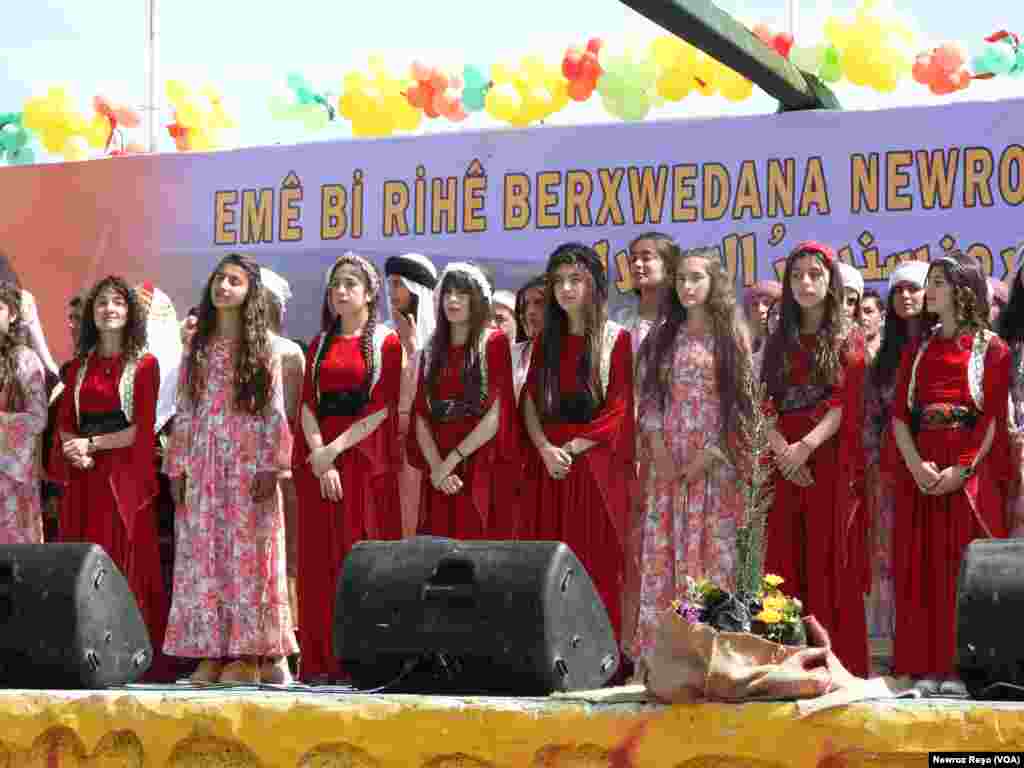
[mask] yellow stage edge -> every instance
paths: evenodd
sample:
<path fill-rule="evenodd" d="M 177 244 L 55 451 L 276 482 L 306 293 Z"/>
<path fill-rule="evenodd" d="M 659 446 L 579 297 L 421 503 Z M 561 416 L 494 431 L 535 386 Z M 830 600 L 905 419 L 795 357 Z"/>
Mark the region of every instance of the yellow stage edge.
<path fill-rule="evenodd" d="M 0 768 L 539 768 L 750 768 L 872 766 L 927 766 L 929 751 L 1008 751 L 1024 749 L 1024 705 L 941 701 L 893 701 L 860 703 L 799 719 L 793 703 L 712 704 L 668 706 L 638 703 L 601 703 L 575 698 L 522 699 L 240 691 L 151 691 L 137 689 L 96 692 L 76 691 L 0 691 Z"/>

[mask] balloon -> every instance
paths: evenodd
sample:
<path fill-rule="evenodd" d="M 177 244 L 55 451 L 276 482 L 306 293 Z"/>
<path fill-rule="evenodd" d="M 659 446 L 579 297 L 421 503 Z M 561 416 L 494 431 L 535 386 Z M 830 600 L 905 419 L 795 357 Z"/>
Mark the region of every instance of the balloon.
<path fill-rule="evenodd" d="M 426 81 L 430 79 L 431 75 L 431 68 L 419 60 L 414 60 L 411 65 L 410 71 L 413 79 L 419 81 Z"/>
<path fill-rule="evenodd" d="M 830 45 L 825 49 L 822 63 L 819 71 L 819 75 L 823 81 L 830 83 L 838 82 L 842 76 L 842 64 L 839 52 L 834 45 Z"/>
<path fill-rule="evenodd" d="M 165 85 L 165 91 L 169 102 L 173 105 L 185 100 L 189 89 L 181 82 L 177 80 L 168 80 Z"/>
<path fill-rule="evenodd" d="M 89 146 L 99 149 L 104 149 L 107 145 L 113 130 L 111 123 L 111 119 L 105 115 L 97 112 L 93 117 L 86 130 L 85 137 Z"/>
<path fill-rule="evenodd" d="M 768 24 L 764 22 L 762 22 L 755 25 L 751 31 L 753 35 L 763 42 L 766 46 L 771 47 L 773 46 L 774 32 Z"/>
<path fill-rule="evenodd" d="M 487 82 L 481 70 L 474 66 L 470 65 L 466 65 L 463 70 L 464 87 L 467 89 L 480 89 L 486 86 Z"/>
<path fill-rule="evenodd" d="M 986 42 L 983 46 L 981 54 L 974 59 L 973 66 L 976 73 L 997 75 L 1008 74 L 1015 68 L 1017 61 L 1017 53 L 1011 46 L 1000 41 L 993 43 Z"/>
<path fill-rule="evenodd" d="M 590 98 L 597 85 L 593 82 L 588 80 L 576 79 L 568 83 L 568 93 L 569 97 L 578 102 L 583 102 Z"/>
<path fill-rule="evenodd" d="M 572 81 L 578 79 L 581 73 L 582 59 L 582 53 L 574 48 L 570 48 L 566 53 L 563 59 L 561 70 L 566 79 Z"/>
<path fill-rule="evenodd" d="M 794 39 L 792 35 L 788 33 L 781 33 L 776 35 L 772 42 L 772 46 L 777 53 L 784 58 L 788 57 L 794 44 Z"/>
<path fill-rule="evenodd" d="M 35 153 L 31 148 L 26 146 L 8 153 L 8 161 L 10 165 L 25 165 L 35 163 Z"/>
<path fill-rule="evenodd" d="M 86 139 L 82 136 L 71 136 L 66 141 L 62 149 L 62 153 L 67 161 L 82 161 L 88 159 L 89 149 Z"/>
<path fill-rule="evenodd" d="M 595 57 L 598 56 L 604 42 L 599 38 L 594 38 L 589 39 L 586 48 L 587 52 L 592 53 Z"/>

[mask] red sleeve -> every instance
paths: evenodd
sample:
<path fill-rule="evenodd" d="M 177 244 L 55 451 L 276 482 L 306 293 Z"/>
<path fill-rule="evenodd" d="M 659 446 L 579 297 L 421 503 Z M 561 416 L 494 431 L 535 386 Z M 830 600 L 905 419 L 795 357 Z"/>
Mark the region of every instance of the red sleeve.
<path fill-rule="evenodd" d="M 309 347 L 309 354 L 308 365 L 305 366 L 301 396 L 301 404 L 307 405 L 315 416 L 317 412 L 313 378 L 316 366 L 316 353 L 319 347 L 323 334 L 318 334 L 313 340 Z M 299 410 L 297 429 L 301 429 L 301 407 Z"/>
<path fill-rule="evenodd" d="M 908 344 L 902 353 L 900 367 L 896 377 L 895 393 L 891 411 L 891 418 L 902 420 L 909 428 L 911 419 L 907 403 L 910 384 L 911 370 L 919 349 L 920 343 Z"/>
<path fill-rule="evenodd" d="M 857 330 L 849 338 L 841 385 L 823 405 L 825 409 L 843 408 L 839 433 L 839 455 L 840 463 L 834 508 L 839 515 L 838 524 L 847 553 L 846 561 L 854 574 L 859 577 L 864 594 L 870 593 L 872 580 L 869 541 L 870 521 L 865 500 L 865 454 L 863 441 L 864 387 L 866 370 L 864 336 Z"/>
<path fill-rule="evenodd" d="M 599 443 L 607 443 L 614 453 L 619 454 L 624 450 L 629 451 L 629 462 L 633 459 L 634 447 L 635 423 L 632 349 L 628 332 L 622 330 L 619 335 L 612 352 L 609 381 L 604 403 L 597 415 L 577 433 L 579 437 Z"/>
<path fill-rule="evenodd" d="M 401 461 L 401 452 L 398 445 L 398 403 L 401 379 L 402 359 L 402 349 L 397 334 L 392 332 L 383 340 L 381 355 L 381 373 L 376 385 L 370 394 L 370 399 L 359 419 L 363 419 L 386 408 L 389 412 L 382 424 L 372 433 L 360 442 L 357 447 L 372 463 L 374 475 L 395 470 Z"/>
<path fill-rule="evenodd" d="M 49 468 L 51 478 L 54 482 L 66 484 L 70 481 L 70 472 L 71 466 L 64 457 L 62 432 L 72 435 L 77 435 L 77 425 L 74 410 L 74 385 L 81 362 L 79 359 L 74 359 L 64 368 L 62 380 L 64 387 L 59 399 L 56 424 L 56 430 L 50 447 Z"/>
<path fill-rule="evenodd" d="M 522 442 L 522 430 L 516 403 L 511 354 L 511 344 L 503 332 L 495 332 L 489 338 L 486 351 L 488 364 L 488 401 L 484 412 L 488 411 L 495 401 L 500 402 L 500 412 L 497 432 L 492 441 L 495 461 L 518 467 L 521 460 Z"/>
<path fill-rule="evenodd" d="M 425 355 L 429 347 L 425 347 L 417 357 L 418 363 L 418 369 L 415 375 L 416 379 L 416 391 L 411 410 L 409 428 L 406 436 L 405 453 L 405 459 L 409 466 L 429 473 L 430 467 L 420 446 L 418 436 L 418 421 L 421 417 L 429 427 L 431 421 L 427 403 L 427 396 L 425 380 L 426 368 L 430 365 Z"/>
<path fill-rule="evenodd" d="M 1006 451 L 1006 445 L 1001 439 L 1001 435 L 1006 433 L 1008 397 L 1010 370 L 1010 356 L 1006 344 L 996 336 L 989 343 L 985 358 L 984 367 L 983 385 L 985 409 L 972 430 L 971 439 L 958 458 L 958 465 L 969 466 L 975 462 L 990 424 L 996 423 L 995 437 L 989 453 L 996 457 L 997 448 Z M 1004 468 L 997 464 L 1000 471 Z"/>

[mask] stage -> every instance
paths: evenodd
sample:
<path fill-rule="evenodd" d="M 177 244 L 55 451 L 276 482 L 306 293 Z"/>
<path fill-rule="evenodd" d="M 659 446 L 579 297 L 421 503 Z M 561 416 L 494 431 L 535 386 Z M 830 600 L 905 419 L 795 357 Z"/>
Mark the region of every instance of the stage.
<path fill-rule="evenodd" d="M 636 701 L 600 701 L 610 694 L 524 699 L 351 694 L 335 688 L 319 691 L 134 687 L 103 691 L 0 691 L 0 768 L 252 768 L 514 768 L 593 768 L 639 766 L 678 768 L 809 766 L 926 766 L 929 750 L 1024 750 L 1024 705 L 940 700 L 892 700 L 855 704 L 798 718 L 795 704 L 784 702 L 733 705 L 711 704 L 669 707 Z M 636 698 L 637 689 L 612 689 L 622 698 Z"/>

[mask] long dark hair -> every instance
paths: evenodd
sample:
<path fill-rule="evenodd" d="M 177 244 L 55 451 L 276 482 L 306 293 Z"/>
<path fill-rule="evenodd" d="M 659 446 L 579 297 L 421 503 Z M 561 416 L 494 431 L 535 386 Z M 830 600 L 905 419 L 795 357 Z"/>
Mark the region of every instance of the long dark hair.
<path fill-rule="evenodd" d="M 515 309 L 516 329 L 516 342 L 529 341 L 524 321 L 526 293 L 530 290 L 539 288 L 544 291 L 547 285 L 547 279 L 546 275 L 542 274 L 533 277 L 520 287 L 516 294 L 515 301 L 516 305 Z"/>
<path fill-rule="evenodd" d="M 338 258 L 328 274 L 321 314 L 321 331 L 326 334 L 315 358 L 313 376 L 314 385 L 318 384 L 322 362 L 334 339 L 341 334 L 341 318 L 335 315 L 331 299 L 331 284 L 339 268 L 344 265 L 350 265 L 357 268 L 361 276 L 365 291 L 370 294 L 367 306 L 368 317 L 360 336 L 360 349 L 366 370 L 366 374 L 362 388 L 365 395 L 369 394 L 370 387 L 374 374 L 373 339 L 375 335 L 381 291 L 380 275 L 374 264 L 367 259 L 352 253 L 347 253 Z"/>
<path fill-rule="evenodd" d="M 429 346 L 430 352 L 425 375 L 425 382 L 430 399 L 437 399 L 442 369 L 445 365 L 451 342 L 451 325 L 443 309 L 444 297 L 449 290 L 470 294 L 469 319 L 469 331 L 466 342 L 463 374 L 464 398 L 474 413 L 480 408 L 483 394 L 480 387 L 481 363 L 479 356 L 479 339 L 489 323 L 491 308 L 478 284 L 466 274 L 457 270 L 447 272 L 437 290 L 441 304 L 437 312 L 436 327 Z"/>
<path fill-rule="evenodd" d="M 705 261 L 711 284 L 705 306 L 714 339 L 715 375 L 719 397 L 720 443 L 724 448 L 729 445 L 728 435 L 737 433 L 741 415 L 750 415 L 752 406 L 747 385 L 752 375 L 749 338 L 746 323 L 737 306 L 731 283 L 715 248 L 702 247 L 682 251 L 666 263 L 666 277 L 671 287 L 664 296 L 659 314 L 662 320 L 649 332 L 638 353 L 639 363 L 645 373 L 640 392 L 642 397 L 655 399 L 664 409 L 670 387 L 675 340 L 687 321 L 687 310 L 679 301 L 675 280 L 686 258 L 700 258 Z"/>
<path fill-rule="evenodd" d="M 1010 286 L 1008 302 L 1001 312 L 998 321 L 998 333 L 1009 346 L 1024 339 L 1024 286 L 1022 282 L 1024 278 L 1024 248 L 1020 249 L 1017 261 L 1018 267 Z"/>
<path fill-rule="evenodd" d="M 837 384 L 842 374 L 842 349 L 850 327 L 844 319 L 842 308 L 844 289 L 838 263 L 830 248 L 817 243 L 801 243 L 787 257 L 782 284 L 781 309 L 779 323 L 766 342 L 761 376 L 769 395 L 778 401 L 785 395 L 790 371 L 790 352 L 802 353 L 800 334 L 802 310 L 793 295 L 792 274 L 793 265 L 801 257 L 814 256 L 829 275 L 829 285 L 826 293 L 823 322 L 816 335 L 811 378 L 812 383 L 827 386 Z"/>
<path fill-rule="evenodd" d="M 189 349 L 186 363 L 187 369 L 188 394 L 193 403 L 198 403 L 206 383 L 207 349 L 217 324 L 217 311 L 213 304 L 211 296 L 214 280 L 225 266 L 234 266 L 244 270 L 249 281 L 248 290 L 241 309 L 242 329 L 234 379 L 235 404 L 237 408 L 255 414 L 263 411 L 271 400 L 271 359 L 266 307 L 259 267 L 251 258 L 243 254 L 233 253 L 223 258 L 207 280 L 198 309 L 196 330 Z"/>
<path fill-rule="evenodd" d="M 147 343 L 147 331 L 146 314 L 135 291 L 122 277 L 111 275 L 100 280 L 88 293 L 84 303 L 76 353 L 83 361 L 99 342 L 99 333 L 95 320 L 95 304 L 101 292 L 111 288 L 125 299 L 127 312 L 125 326 L 122 332 L 123 352 L 126 359 L 139 357 L 145 350 Z"/>
<path fill-rule="evenodd" d="M 669 263 L 678 260 L 680 249 L 674 238 L 665 233 L 657 231 L 647 231 L 636 236 L 629 242 L 627 253 L 631 253 L 636 244 L 643 240 L 652 240 L 655 244 L 655 250 L 667 269 Z M 669 291 L 674 290 L 674 286 L 668 284 L 666 272 L 666 283 L 662 288 Z M 633 292 L 639 296 L 640 292 L 638 288 L 634 287 Z"/>
<path fill-rule="evenodd" d="M 871 380 L 877 390 L 885 389 L 891 386 L 899 367 L 906 342 L 915 340 L 910 331 L 911 323 L 897 314 L 895 307 L 896 294 L 895 287 L 888 295 L 884 325 L 881 331 L 881 342 L 870 372 Z M 924 331 L 923 307 L 922 314 L 917 316 L 918 336 Z"/>
<path fill-rule="evenodd" d="M 990 310 L 987 280 L 978 260 L 956 249 L 947 252 L 931 263 L 928 272 L 929 278 L 934 270 L 941 269 L 947 280 L 953 287 L 954 310 L 958 326 L 971 333 L 989 329 L 989 318 Z M 939 319 L 937 315 L 928 311 L 926 304 L 923 316 L 926 328 L 934 329 Z"/>
<path fill-rule="evenodd" d="M 600 380 L 600 358 L 605 326 L 608 320 L 608 292 L 606 271 L 597 253 L 589 246 L 574 241 L 560 246 L 550 255 L 546 269 L 547 278 L 546 295 L 545 325 L 541 335 L 542 364 L 537 376 L 542 401 L 539 405 L 540 416 L 547 421 L 559 418 L 561 402 L 559 377 L 562 340 L 570 333 L 568 316 L 555 299 L 553 278 L 557 269 L 564 265 L 581 266 L 586 277 L 588 302 L 584 310 L 584 349 L 576 376 L 583 392 L 589 393 L 595 405 L 602 405 L 604 397 Z"/>
<path fill-rule="evenodd" d="M 21 292 L 17 285 L 8 281 L 2 281 L 0 285 L 0 303 L 6 305 L 11 315 L 8 332 L 0 337 L 0 395 L 7 391 L 8 386 L 12 386 L 15 396 L 20 399 L 25 396 L 21 386 L 16 377 L 16 368 L 15 353 L 18 348 L 27 345 L 27 330 L 23 321 L 22 314 Z"/>

